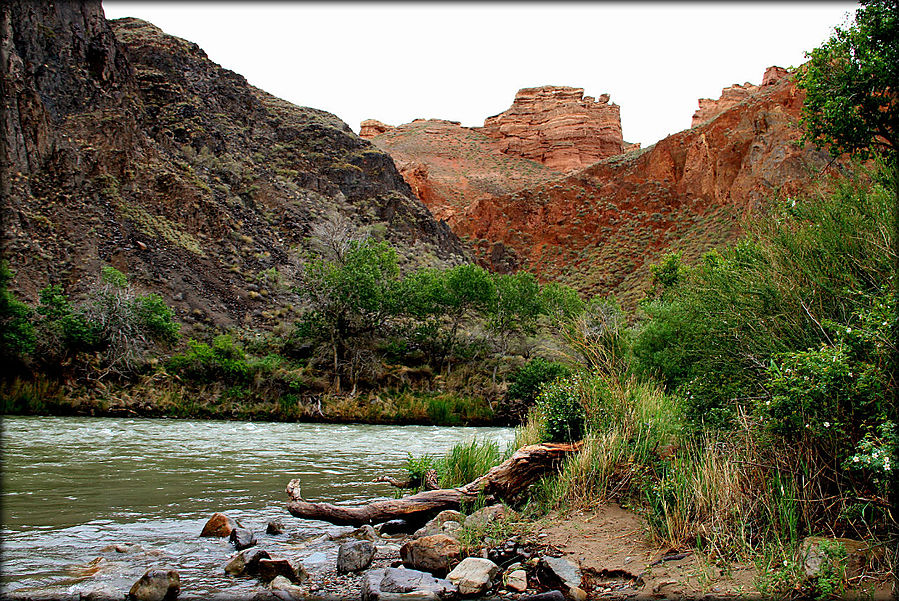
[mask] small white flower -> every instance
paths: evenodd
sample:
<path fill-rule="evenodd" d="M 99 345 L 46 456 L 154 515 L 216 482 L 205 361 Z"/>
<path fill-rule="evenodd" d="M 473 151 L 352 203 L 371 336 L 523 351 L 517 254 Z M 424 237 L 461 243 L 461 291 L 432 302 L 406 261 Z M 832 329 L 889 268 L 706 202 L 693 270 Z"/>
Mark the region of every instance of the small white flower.
<path fill-rule="evenodd" d="M 827 421 L 826 420 L 823 424 L 825 428 L 829 428 L 831 424 Z"/>
<path fill-rule="evenodd" d="M 767 405 L 765 406 L 770 406 L 771 402 L 770 400 L 767 400 L 765 404 Z"/>
<path fill-rule="evenodd" d="M 854 456 L 853 458 L 853 462 L 856 463 L 857 463 L 861 460 L 860 459 L 858 456 Z"/>
<path fill-rule="evenodd" d="M 847 333 L 851 333 L 852 329 L 847 327 L 846 332 Z"/>

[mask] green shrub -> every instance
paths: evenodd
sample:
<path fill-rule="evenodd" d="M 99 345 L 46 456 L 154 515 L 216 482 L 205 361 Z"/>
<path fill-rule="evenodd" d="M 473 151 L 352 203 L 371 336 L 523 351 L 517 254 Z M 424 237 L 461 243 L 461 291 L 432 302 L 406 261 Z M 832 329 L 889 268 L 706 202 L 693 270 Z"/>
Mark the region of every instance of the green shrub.
<path fill-rule="evenodd" d="M 460 443 L 456 445 L 445 455 L 437 460 L 435 467 L 437 471 L 441 488 L 451 488 L 461 486 L 474 480 L 488 471 L 503 460 L 503 454 L 497 443 L 489 440 L 480 441 L 474 439 L 468 443 Z"/>
<path fill-rule="evenodd" d="M 546 385 L 537 397 L 537 412 L 543 427 L 543 440 L 551 442 L 563 442 L 579 440 L 583 435 L 585 426 L 585 412 L 580 400 L 581 384 L 581 377 L 578 373 L 568 378 L 557 380 Z"/>
<path fill-rule="evenodd" d="M 230 335 L 221 335 L 214 338 L 212 346 L 192 339 L 188 339 L 188 349 L 184 353 L 173 355 L 167 362 L 167 368 L 187 378 L 200 382 L 224 381 L 230 383 L 245 383 L 249 381 L 251 372 L 244 353 L 240 347 L 236 345 Z"/>
<path fill-rule="evenodd" d="M 511 377 L 507 394 L 511 399 L 522 401 L 529 406 L 533 404 L 543 385 L 558 378 L 568 376 L 571 372 L 570 368 L 561 363 L 547 360 L 540 357 L 533 359 L 517 370 Z"/>
<path fill-rule="evenodd" d="M 29 306 L 15 298 L 13 294 L 8 290 L 8 284 L 14 275 L 9 269 L 6 261 L 1 261 L 0 266 L 0 359 L 7 367 L 14 361 L 21 361 L 34 350 L 36 338 L 32 321 L 33 311 Z"/>

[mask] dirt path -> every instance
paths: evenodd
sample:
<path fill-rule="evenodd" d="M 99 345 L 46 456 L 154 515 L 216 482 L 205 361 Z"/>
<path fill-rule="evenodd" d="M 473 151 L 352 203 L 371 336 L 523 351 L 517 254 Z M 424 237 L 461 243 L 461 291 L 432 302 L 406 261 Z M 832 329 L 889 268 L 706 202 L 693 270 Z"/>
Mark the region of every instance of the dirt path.
<path fill-rule="evenodd" d="M 541 543 L 552 547 L 571 560 L 579 562 L 585 575 L 586 589 L 590 598 L 700 598 L 735 598 L 756 597 L 760 595 L 755 586 L 756 574 L 754 565 L 732 565 L 726 573 L 716 566 L 708 563 L 689 549 L 673 549 L 656 545 L 651 542 L 647 526 L 639 516 L 615 504 L 607 504 L 590 511 L 550 517 L 541 531 Z"/>

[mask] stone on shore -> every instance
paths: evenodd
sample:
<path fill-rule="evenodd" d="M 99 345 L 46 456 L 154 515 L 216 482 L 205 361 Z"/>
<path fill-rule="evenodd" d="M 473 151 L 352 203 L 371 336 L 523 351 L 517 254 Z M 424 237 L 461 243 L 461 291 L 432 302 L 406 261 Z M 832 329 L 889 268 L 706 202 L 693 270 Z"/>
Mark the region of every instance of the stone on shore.
<path fill-rule="evenodd" d="M 443 601 L 454 598 L 458 595 L 458 588 L 448 580 L 436 578 L 430 574 L 416 570 L 395 568 L 379 568 L 367 572 L 364 576 L 361 593 L 362 601 L 398 601 L 404 599 L 414 599 L 418 601 Z"/>
<path fill-rule="evenodd" d="M 205 525 L 200 535 L 202 537 L 229 537 L 234 529 L 240 527 L 240 524 L 235 520 L 222 513 L 216 512 L 211 517 Z"/>
<path fill-rule="evenodd" d="M 175 599 L 180 591 L 180 578 L 177 570 L 150 569 L 132 586 L 128 594 L 129 599 L 136 601 L 169 601 Z"/>
<path fill-rule="evenodd" d="M 474 512 L 465 518 L 464 525 L 469 528 L 482 528 L 493 522 L 505 519 L 509 516 L 509 510 L 504 506 L 500 504 L 485 507 Z"/>
<path fill-rule="evenodd" d="M 444 510 L 439 513 L 422 527 L 415 532 L 413 538 L 419 538 L 436 534 L 445 534 L 449 531 L 453 531 L 458 530 L 459 526 L 446 528 L 445 525 L 450 522 L 460 524 L 464 520 L 464 516 L 460 512 L 453 510 Z"/>
<path fill-rule="evenodd" d="M 448 574 L 447 579 L 458 587 L 460 594 L 464 596 L 479 595 L 491 588 L 493 577 L 499 572 L 499 567 L 493 562 L 487 559 L 474 557 L 467 557 Z"/>
<path fill-rule="evenodd" d="M 270 558 L 268 559 L 259 559 L 257 566 L 257 575 L 259 579 L 265 582 L 273 581 L 277 576 L 283 576 L 293 583 L 299 584 L 308 578 L 308 574 L 303 566 L 294 566 L 289 560 L 282 558 Z"/>
<path fill-rule="evenodd" d="M 527 589 L 527 574 L 525 570 L 521 569 L 516 569 L 506 573 L 504 577 L 504 586 L 509 590 L 520 593 L 523 592 Z"/>
<path fill-rule="evenodd" d="M 302 588 L 292 583 L 288 578 L 279 575 L 270 582 L 269 587 L 273 595 L 283 601 L 289 601 L 306 599 L 308 596 Z"/>
<path fill-rule="evenodd" d="M 576 589 L 581 589 L 582 583 L 582 574 L 579 566 L 566 559 L 561 557 L 557 558 L 555 557 L 545 556 L 540 559 L 538 566 L 538 574 L 541 581 L 548 586 L 554 587 L 558 587 L 570 596 L 575 597 L 579 596 Z"/>
<path fill-rule="evenodd" d="M 387 536 L 397 534 L 404 534 L 412 531 L 413 527 L 409 522 L 403 519 L 394 519 L 382 523 L 376 526 L 375 529 L 381 536 Z"/>
<path fill-rule="evenodd" d="M 404 566 L 416 570 L 421 570 L 444 576 L 448 571 L 452 562 L 458 558 L 461 552 L 461 546 L 458 540 L 445 534 L 437 534 L 408 541 L 400 548 L 401 558 Z"/>
<path fill-rule="evenodd" d="M 530 595 L 523 595 L 518 598 L 518 601 L 566 601 L 565 596 L 560 590 L 551 590 L 542 593 Z"/>
<path fill-rule="evenodd" d="M 376 549 L 374 544 L 368 540 L 359 540 L 342 544 L 339 548 L 337 562 L 336 566 L 338 573 L 343 573 L 356 572 L 368 568 L 371 564 L 375 555 Z"/>

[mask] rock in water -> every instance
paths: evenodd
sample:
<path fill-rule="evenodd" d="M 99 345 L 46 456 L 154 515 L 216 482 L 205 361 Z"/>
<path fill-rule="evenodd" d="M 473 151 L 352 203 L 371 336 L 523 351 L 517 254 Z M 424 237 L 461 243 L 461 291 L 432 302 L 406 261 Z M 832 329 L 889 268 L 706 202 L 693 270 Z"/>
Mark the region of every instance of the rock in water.
<path fill-rule="evenodd" d="M 337 568 L 338 573 L 343 573 L 356 572 L 368 568 L 372 563 L 376 550 L 374 545 L 371 541 L 365 540 L 360 540 L 342 544 L 338 549 Z"/>
<path fill-rule="evenodd" d="M 285 529 L 282 521 L 278 519 L 270 520 L 267 524 L 266 533 L 272 535 L 278 535 L 284 533 Z"/>
<path fill-rule="evenodd" d="M 491 587 L 493 577 L 498 573 L 499 567 L 488 559 L 473 557 L 467 557 L 448 574 L 447 579 L 458 587 L 460 594 L 465 596 L 482 594 Z"/>
<path fill-rule="evenodd" d="M 238 527 L 232 530 L 229 539 L 235 546 L 237 550 L 242 550 L 254 546 L 257 542 L 254 534 L 252 530 Z"/>
<path fill-rule="evenodd" d="M 439 601 L 455 597 L 458 593 L 457 587 L 447 580 L 436 578 L 430 574 L 416 570 L 391 568 L 378 568 L 366 573 L 363 581 L 361 593 L 362 601 L 386 601 L 394 599 L 413 599 L 417 601 Z"/>
<path fill-rule="evenodd" d="M 215 512 L 207 522 L 200 535 L 202 537 L 229 537 L 234 529 L 240 526 L 238 522 L 222 513 Z"/>
<path fill-rule="evenodd" d="M 417 570 L 421 570 L 441 575 L 446 574 L 451 563 L 458 558 L 461 552 L 461 546 L 458 540 L 445 534 L 437 534 L 419 538 L 406 542 L 400 549 L 401 558 L 404 566 Z"/>
<path fill-rule="evenodd" d="M 294 583 L 300 583 L 308 578 L 308 574 L 303 566 L 296 567 L 286 559 L 282 558 L 270 558 L 268 559 L 259 559 L 257 566 L 257 574 L 259 579 L 265 582 L 273 581 L 278 576 L 283 576 Z"/>
<path fill-rule="evenodd" d="M 225 572 L 232 575 L 255 574 L 258 570 L 258 564 L 261 559 L 270 559 L 269 553 L 262 549 L 256 548 L 252 548 L 241 552 L 234 556 L 225 567 Z"/>
<path fill-rule="evenodd" d="M 130 589 L 128 597 L 134 601 L 169 601 L 176 598 L 180 591 L 180 578 L 177 570 L 150 569 Z"/>

